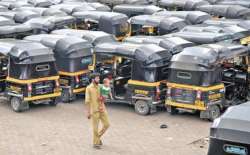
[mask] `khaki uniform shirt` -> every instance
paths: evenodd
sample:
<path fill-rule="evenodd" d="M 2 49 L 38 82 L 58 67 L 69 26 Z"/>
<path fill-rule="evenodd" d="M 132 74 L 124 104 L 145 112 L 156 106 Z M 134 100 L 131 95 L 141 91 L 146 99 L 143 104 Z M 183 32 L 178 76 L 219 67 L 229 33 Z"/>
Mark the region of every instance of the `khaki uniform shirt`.
<path fill-rule="evenodd" d="M 92 83 L 88 86 L 87 86 L 85 94 L 85 104 L 87 104 L 91 107 L 90 108 L 92 114 L 96 112 L 99 112 L 100 104 L 101 106 L 101 101 L 99 100 L 100 96 L 100 91 L 99 86 Z"/>

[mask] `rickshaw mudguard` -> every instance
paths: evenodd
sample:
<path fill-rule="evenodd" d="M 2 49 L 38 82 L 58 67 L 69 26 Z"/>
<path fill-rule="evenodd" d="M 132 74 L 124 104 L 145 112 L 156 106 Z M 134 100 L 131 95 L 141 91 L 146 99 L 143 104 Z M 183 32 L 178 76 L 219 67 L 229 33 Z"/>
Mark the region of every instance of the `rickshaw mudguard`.
<path fill-rule="evenodd" d="M 46 99 L 51 98 L 55 98 L 61 96 L 61 92 L 57 92 L 49 94 L 35 96 L 31 97 L 24 97 L 24 101 L 32 101 Z"/>
<path fill-rule="evenodd" d="M 69 72 L 59 71 L 59 75 L 68 76 L 73 77 L 71 76 L 76 76 L 84 74 L 90 73 L 90 70 L 82 70 L 84 71 L 73 72 Z"/>
<path fill-rule="evenodd" d="M 14 78 L 8 76 L 6 79 L 6 81 L 20 84 L 28 84 L 38 82 L 50 80 L 59 80 L 59 76 L 56 76 L 46 77 L 34 79 L 22 80 Z"/>
<path fill-rule="evenodd" d="M 148 87 L 155 87 L 160 85 L 161 83 L 161 81 L 157 82 L 147 82 L 134 80 L 130 80 L 129 79 L 128 84 L 131 85 L 145 86 Z"/>
<path fill-rule="evenodd" d="M 173 106 L 179 108 L 189 109 L 196 110 L 204 111 L 208 108 L 206 108 L 204 102 L 200 101 L 195 101 L 197 102 L 193 105 L 182 103 L 175 102 L 168 99 L 166 101 L 166 105 L 169 106 Z"/>

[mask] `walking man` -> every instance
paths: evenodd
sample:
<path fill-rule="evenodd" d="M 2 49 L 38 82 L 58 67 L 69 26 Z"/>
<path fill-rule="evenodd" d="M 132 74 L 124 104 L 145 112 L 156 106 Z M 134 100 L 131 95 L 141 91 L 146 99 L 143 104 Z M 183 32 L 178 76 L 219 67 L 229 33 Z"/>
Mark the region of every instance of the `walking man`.
<path fill-rule="evenodd" d="M 86 88 L 85 99 L 85 103 L 87 106 L 87 118 L 92 120 L 93 134 L 93 147 L 97 149 L 100 149 L 102 145 L 102 143 L 101 138 L 106 131 L 109 127 L 109 122 L 107 112 L 104 104 L 102 104 L 101 96 L 100 91 L 99 85 L 100 79 L 100 75 L 97 73 L 93 73 L 91 76 L 91 80 L 92 80 L 91 84 Z M 102 128 L 103 129 L 99 130 L 99 125 L 100 121 L 102 124 Z"/>

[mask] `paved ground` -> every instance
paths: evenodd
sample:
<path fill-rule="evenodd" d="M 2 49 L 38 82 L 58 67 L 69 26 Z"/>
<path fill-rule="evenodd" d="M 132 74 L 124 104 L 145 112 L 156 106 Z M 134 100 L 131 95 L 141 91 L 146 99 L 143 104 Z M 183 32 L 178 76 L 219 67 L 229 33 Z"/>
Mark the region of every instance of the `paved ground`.
<path fill-rule="evenodd" d="M 196 116 L 188 114 L 183 114 L 176 116 L 171 116 L 164 111 L 161 111 L 156 114 L 146 117 L 135 114 L 132 107 L 124 105 L 109 105 L 108 108 L 111 125 L 110 129 L 104 138 L 104 146 L 102 150 L 94 150 L 91 145 L 92 139 L 91 135 L 90 122 L 85 117 L 84 112 L 84 105 L 79 100 L 71 104 L 60 104 L 56 107 L 52 107 L 44 105 L 32 106 L 30 110 L 23 113 L 16 113 L 12 111 L 6 101 L 1 101 L 0 106 L 0 154 L 3 155 L 88 155 L 110 155 L 114 154 L 129 155 L 143 155 L 147 154 L 168 155 L 205 155 L 207 151 L 207 142 L 205 139 L 209 133 L 209 127 L 211 123 L 201 120 Z M 160 124 L 168 124 L 168 129 L 160 129 Z"/>

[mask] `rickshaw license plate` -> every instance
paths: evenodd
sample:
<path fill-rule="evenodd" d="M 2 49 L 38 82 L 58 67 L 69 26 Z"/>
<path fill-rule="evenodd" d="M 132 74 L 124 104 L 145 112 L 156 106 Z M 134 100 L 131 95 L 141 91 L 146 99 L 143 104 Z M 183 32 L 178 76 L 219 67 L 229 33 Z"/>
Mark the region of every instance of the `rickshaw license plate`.
<path fill-rule="evenodd" d="M 216 99 L 221 98 L 221 94 L 217 93 L 219 94 L 215 94 L 209 95 L 209 100 L 213 100 Z"/>
<path fill-rule="evenodd" d="M 237 155 L 247 155 L 247 148 L 240 146 L 229 145 L 225 145 L 224 147 L 224 151 L 227 153 Z"/>

